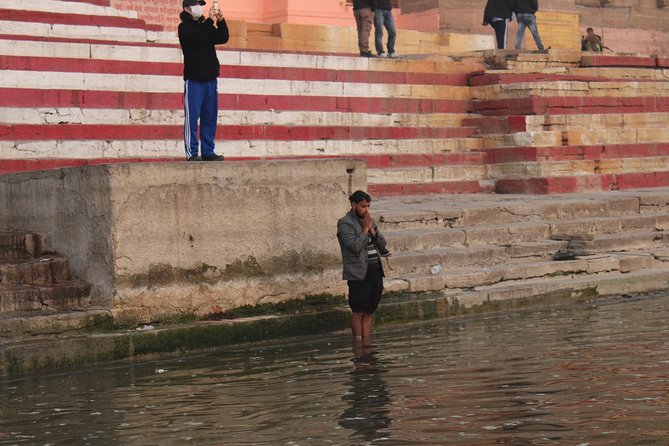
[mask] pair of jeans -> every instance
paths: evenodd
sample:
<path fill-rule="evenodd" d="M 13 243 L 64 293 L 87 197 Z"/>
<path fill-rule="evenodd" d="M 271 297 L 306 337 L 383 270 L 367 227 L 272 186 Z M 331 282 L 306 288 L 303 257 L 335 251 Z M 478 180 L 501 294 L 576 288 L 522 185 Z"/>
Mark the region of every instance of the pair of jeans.
<path fill-rule="evenodd" d="M 198 139 L 198 123 L 201 146 L 201 153 L 203 157 L 214 155 L 215 142 L 218 114 L 218 103 L 217 78 L 209 81 L 202 81 L 186 80 L 184 88 L 184 110 L 185 114 L 184 139 L 186 159 L 197 156 L 200 146 Z"/>
<path fill-rule="evenodd" d="M 530 31 L 539 50 L 545 50 L 541 40 L 538 30 L 537 25 L 536 18 L 535 14 L 517 14 L 517 18 L 518 28 L 515 45 L 515 49 L 521 49 L 526 26 Z"/>
<path fill-rule="evenodd" d="M 376 9 L 374 13 L 375 39 L 375 45 L 377 53 L 380 54 L 384 53 L 383 42 L 383 28 L 385 27 L 388 33 L 387 48 L 389 54 L 395 54 L 396 29 L 395 22 L 392 14 L 392 10 Z"/>
<path fill-rule="evenodd" d="M 358 45 L 360 53 L 364 53 L 369 51 L 369 40 L 374 16 L 374 12 L 369 8 L 362 8 L 353 11 L 356 22 L 358 41 Z"/>

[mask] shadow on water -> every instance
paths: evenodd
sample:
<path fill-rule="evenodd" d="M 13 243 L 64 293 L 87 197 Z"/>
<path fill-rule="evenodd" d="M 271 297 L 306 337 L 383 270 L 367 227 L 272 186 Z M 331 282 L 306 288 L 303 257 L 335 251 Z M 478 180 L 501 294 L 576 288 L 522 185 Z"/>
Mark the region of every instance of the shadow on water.
<path fill-rule="evenodd" d="M 349 373 L 347 384 L 349 390 L 340 398 L 349 405 L 339 418 L 339 426 L 352 431 L 351 440 L 367 442 L 387 438 L 388 434 L 386 430 L 391 424 L 390 411 L 389 407 L 390 397 L 387 384 L 383 376 L 387 371 L 387 366 L 384 361 L 379 359 L 379 353 L 374 344 L 355 340 L 352 345 L 353 356 L 351 360 L 354 366 Z"/>

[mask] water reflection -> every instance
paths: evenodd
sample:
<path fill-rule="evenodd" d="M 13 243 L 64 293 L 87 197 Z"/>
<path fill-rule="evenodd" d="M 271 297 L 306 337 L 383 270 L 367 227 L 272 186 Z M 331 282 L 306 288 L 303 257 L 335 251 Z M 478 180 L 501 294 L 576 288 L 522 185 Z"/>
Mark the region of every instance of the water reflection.
<path fill-rule="evenodd" d="M 597 307 L 562 308 L 539 312 L 496 315 L 470 320 L 452 320 L 377 329 L 373 346 L 350 345 L 348 333 L 270 345 L 240 346 L 212 355 L 68 375 L 0 382 L 0 445 L 237 445 L 384 445 L 400 446 L 423 445 L 475 446 L 506 445 L 630 446 L 643 445 L 665 446 L 669 444 L 669 296 L 656 299 Z"/>
<path fill-rule="evenodd" d="M 354 341 L 352 346 L 353 354 L 352 362 L 354 366 L 350 371 L 347 383 L 349 390 L 340 398 L 349 405 L 340 417 L 339 425 L 352 431 L 351 440 L 365 442 L 361 444 L 368 444 L 375 440 L 386 438 L 388 434 L 386 430 L 391 424 L 389 404 L 390 400 L 387 384 L 382 375 L 387 372 L 387 365 L 380 360 L 376 346 L 367 341 Z"/>

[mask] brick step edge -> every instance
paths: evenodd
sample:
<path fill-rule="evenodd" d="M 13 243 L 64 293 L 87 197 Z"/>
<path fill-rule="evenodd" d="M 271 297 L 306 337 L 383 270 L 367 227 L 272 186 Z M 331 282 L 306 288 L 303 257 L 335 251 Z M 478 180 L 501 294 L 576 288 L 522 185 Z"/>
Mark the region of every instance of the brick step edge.
<path fill-rule="evenodd" d="M 68 258 L 50 255 L 34 258 L 26 260 L 8 261 L 6 260 L 0 263 L 0 285 L 9 286 L 32 285 L 52 285 L 64 283 L 70 280 L 70 273 Z"/>
<path fill-rule="evenodd" d="M 26 233 L 14 231 L 6 231 L 0 230 L 0 260 L 10 258 L 22 258 L 37 257 L 47 252 L 47 236 L 43 233 Z M 2 170 L 0 167 L 0 174 Z"/>
<path fill-rule="evenodd" d="M 90 297 L 91 284 L 78 280 L 73 280 L 57 284 L 25 286 L 0 286 L 0 314 L 24 311 L 43 311 L 48 310 L 65 311 L 90 306 Z"/>

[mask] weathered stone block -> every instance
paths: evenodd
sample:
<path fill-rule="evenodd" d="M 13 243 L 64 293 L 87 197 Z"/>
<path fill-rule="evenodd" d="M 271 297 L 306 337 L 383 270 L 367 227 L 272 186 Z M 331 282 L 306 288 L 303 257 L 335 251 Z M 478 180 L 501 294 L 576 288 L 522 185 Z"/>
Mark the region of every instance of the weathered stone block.
<path fill-rule="evenodd" d="M 485 226 L 483 227 L 476 227 L 466 228 L 464 231 L 466 235 L 466 239 L 465 243 L 469 246 L 492 244 L 504 244 L 512 241 L 511 235 L 505 226 Z"/>
<path fill-rule="evenodd" d="M 484 268 L 468 270 L 460 270 L 443 273 L 444 281 L 444 285 L 448 288 L 472 288 L 485 285 L 489 285 L 501 281 L 503 277 L 502 270 L 496 267 L 491 268 Z"/>
<path fill-rule="evenodd" d="M 619 263 L 619 270 L 623 273 L 634 271 L 643 270 L 653 267 L 655 260 L 651 255 L 618 255 Z"/>
<path fill-rule="evenodd" d="M 354 190 L 367 188 L 364 162 L 343 159 L 333 160 L 220 163 L 139 163 L 103 165 L 15 174 L 0 182 L 0 208 L 12 209 L 11 213 L 0 213 L 0 227 L 48 233 L 51 249 L 68 257 L 74 276 L 91 281 L 93 304 L 128 309 L 141 309 L 149 319 L 159 313 L 191 313 L 215 304 L 225 307 L 229 302 L 247 299 L 254 303 L 262 299 L 263 288 L 272 296 L 272 288 L 285 298 L 305 295 L 299 280 L 292 286 L 286 281 L 275 280 L 277 284 L 251 291 L 219 284 L 235 280 L 266 279 L 288 273 L 319 278 L 322 289 L 340 287 L 340 279 L 330 272 L 342 268 L 336 237 L 323 237 L 323 231 L 332 233 L 334 222 L 348 210 L 347 196 Z"/>
<path fill-rule="evenodd" d="M 445 286 L 445 279 L 443 275 L 437 274 L 432 274 L 418 273 L 403 276 L 403 279 L 409 282 L 409 291 L 413 292 L 434 291 L 443 289 Z"/>

